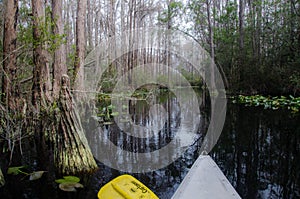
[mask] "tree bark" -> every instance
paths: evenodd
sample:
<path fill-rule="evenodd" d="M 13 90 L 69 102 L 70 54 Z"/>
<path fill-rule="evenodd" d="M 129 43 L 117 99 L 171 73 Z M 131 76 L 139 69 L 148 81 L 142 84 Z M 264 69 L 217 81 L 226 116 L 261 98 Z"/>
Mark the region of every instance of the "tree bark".
<path fill-rule="evenodd" d="M 53 78 L 62 77 L 63 82 L 59 83 L 54 81 L 58 90 L 61 86 L 59 97 L 54 94 L 58 91 L 53 89 L 53 98 L 50 92 L 51 85 L 48 62 L 48 53 L 43 38 L 43 29 L 45 17 L 44 12 L 44 1 L 38 0 L 32 0 L 33 24 L 33 37 L 35 42 L 33 56 L 34 65 L 33 78 L 33 93 L 32 102 L 35 108 L 35 136 L 39 152 L 39 157 L 43 163 L 48 160 L 53 161 L 59 173 L 67 174 L 90 171 L 96 168 L 97 166 L 87 142 L 78 116 L 67 83 L 69 79 L 66 75 L 62 75 L 61 72 L 66 70 L 62 55 L 64 52 L 63 48 L 58 48 L 55 53 L 54 70 Z M 62 31 L 59 18 L 60 12 L 59 4 L 58 0 L 53 0 L 53 14 L 52 18 L 56 17 L 56 26 L 53 30 L 58 32 Z M 52 112 L 54 99 L 58 100 L 58 109 Z M 52 155 L 50 147 L 48 149 L 45 143 L 50 143 L 53 151 L 53 160 L 47 156 Z M 84 52 L 80 47 L 80 56 L 84 57 Z M 57 120 L 56 122 L 53 122 L 53 114 Z M 58 52 L 62 53 L 59 56 Z M 83 30 L 83 28 L 78 29 Z"/>
<path fill-rule="evenodd" d="M 69 77 L 66 75 L 62 75 L 62 84 L 59 101 L 59 106 L 60 110 L 58 122 L 57 127 L 58 127 L 57 132 L 54 136 L 55 136 L 54 147 L 54 156 L 55 164 L 58 169 L 61 173 L 68 174 L 79 172 L 88 172 L 98 167 L 94 159 L 87 141 L 82 128 L 80 119 L 78 115 L 77 110 L 69 90 Z"/>
<path fill-rule="evenodd" d="M 0 187 L 4 186 L 5 182 L 5 181 L 1 168 L 0 169 Z"/>
<path fill-rule="evenodd" d="M 94 20 L 93 14 L 94 12 L 92 8 L 91 2 L 90 1 L 92 0 L 87 0 L 87 5 L 88 9 L 87 7 L 88 12 L 87 15 L 87 24 L 88 46 L 87 45 L 88 49 L 88 52 L 92 50 L 94 48 L 93 39 L 93 18 Z"/>
<path fill-rule="evenodd" d="M 66 55 L 65 50 L 66 52 L 65 44 L 57 39 L 56 39 L 55 43 L 61 42 L 57 48 L 54 53 L 53 70 L 53 98 L 56 99 L 59 97 L 60 87 L 60 85 L 62 74 L 67 74 L 66 59 Z M 63 35 L 64 33 L 62 21 L 62 1 L 60 0 L 52 0 L 52 20 L 54 24 L 53 33 L 53 34 L 57 36 L 57 37 Z"/>
<path fill-rule="evenodd" d="M 48 55 L 43 42 L 43 36 L 41 30 L 41 26 L 43 26 L 45 17 L 44 12 L 44 8 L 43 1 L 37 0 L 32 0 L 33 25 L 33 38 L 35 42 L 33 49 L 33 61 L 34 65 L 33 76 L 32 99 L 32 103 L 38 113 L 40 109 L 40 105 L 46 107 L 50 99 L 50 92 L 49 94 L 51 84 L 50 80 L 49 65 Z"/>
<path fill-rule="evenodd" d="M 74 74 L 74 86 L 75 90 L 83 90 L 84 86 L 84 68 L 85 46 L 85 22 L 86 14 L 87 0 L 78 0 L 77 9 L 76 31 L 76 53 L 75 57 Z"/>
<path fill-rule="evenodd" d="M 210 84 L 211 82 L 210 89 L 211 89 L 215 92 L 216 91 L 215 80 L 215 70 L 214 72 L 215 61 L 214 63 L 215 58 L 214 39 L 214 30 L 211 14 L 211 7 L 212 1 L 210 0 L 206 0 L 206 7 L 207 17 L 209 36 L 208 34 L 209 40 L 210 52 L 209 52 L 211 57 L 209 69 L 207 72 L 209 73 L 204 75 L 207 77 L 205 78 L 209 78 Z M 206 100 L 206 92 L 204 92 L 203 95 L 203 101 L 205 104 Z M 214 7 L 213 9 L 215 9 Z"/>
<path fill-rule="evenodd" d="M 17 58 L 16 45 L 17 35 L 16 30 L 17 26 L 18 8 L 18 0 L 6 0 L 5 8 L 4 23 L 3 46 L 3 65 L 2 86 L 2 93 L 6 94 L 3 95 L 1 101 L 6 105 L 11 108 L 15 107 L 13 98 L 17 97 L 16 75 L 17 71 Z"/>
<path fill-rule="evenodd" d="M 33 62 L 34 66 L 33 71 L 32 99 L 33 111 L 33 118 L 32 125 L 34 129 L 34 136 L 37 147 L 38 157 L 39 162 L 41 163 L 43 167 L 49 167 L 48 160 L 49 162 L 48 155 L 49 157 L 48 150 L 46 143 L 47 138 L 46 135 L 46 123 L 49 122 L 47 114 L 48 107 L 51 103 L 50 87 L 51 85 L 50 78 L 48 54 L 44 40 L 44 33 L 41 31 L 45 31 L 45 16 L 44 1 L 38 0 L 31 0 L 32 7 L 32 11 L 33 39 L 34 40 L 33 47 Z"/>
<path fill-rule="evenodd" d="M 209 37 L 210 54 L 210 55 L 213 60 L 215 56 L 214 45 L 214 35 L 212 22 L 211 15 L 211 4 L 210 0 L 206 0 L 207 18 L 208 25 Z"/>
<path fill-rule="evenodd" d="M 4 131 L 0 133 L 7 139 L 0 139 L 0 145 L 1 155 L 6 153 L 4 151 L 8 150 L 11 158 L 13 154 L 13 142 L 11 138 L 16 130 L 16 124 L 14 119 L 16 115 L 21 116 L 20 111 L 20 105 L 21 97 L 19 96 L 19 92 L 17 78 L 17 42 L 16 44 L 17 36 L 17 31 L 18 5 L 18 1 L 14 0 L 6 0 L 5 3 L 3 39 L 3 70 L 1 70 L 2 80 L 2 91 L 1 100 L 3 107 L 0 102 L 0 117 L 1 121 L 5 121 L 5 125 L 1 126 L 0 129 Z M 4 183 L 4 179 L 1 172 L 0 175 L 0 188 L 2 183 Z"/>

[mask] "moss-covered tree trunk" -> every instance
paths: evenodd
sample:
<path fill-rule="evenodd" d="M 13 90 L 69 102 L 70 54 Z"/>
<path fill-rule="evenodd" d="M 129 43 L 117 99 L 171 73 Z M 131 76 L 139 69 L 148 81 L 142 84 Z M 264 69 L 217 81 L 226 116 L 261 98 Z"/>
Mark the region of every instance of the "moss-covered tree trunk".
<path fill-rule="evenodd" d="M 77 110 L 72 97 L 69 90 L 69 78 L 67 75 L 63 75 L 62 78 L 60 96 L 58 105 L 60 110 L 59 115 L 56 126 L 57 126 L 57 131 L 54 135 L 54 158 L 55 164 L 58 170 L 63 173 L 67 174 L 79 172 L 87 172 L 97 168 L 97 165 L 91 151 L 86 139 Z"/>
<path fill-rule="evenodd" d="M 85 137 L 77 111 L 69 90 L 69 79 L 67 75 L 61 75 L 58 73 L 65 71 L 66 73 L 66 68 L 57 52 L 55 57 L 53 74 L 54 78 L 62 77 L 62 81 L 60 85 L 56 81 L 51 81 L 50 75 L 49 54 L 47 50 L 47 45 L 43 39 L 43 31 L 47 30 L 45 20 L 45 5 L 43 1 L 32 0 L 33 24 L 33 38 L 38 44 L 34 45 L 33 54 L 34 67 L 33 74 L 32 101 L 34 109 L 33 111 L 35 116 L 34 122 L 35 134 L 40 157 L 40 161 L 43 165 L 48 160 L 55 163 L 56 169 L 59 173 L 68 174 L 82 172 L 86 172 L 94 170 L 97 166 Z M 48 167 L 48 170 L 52 170 L 50 163 L 44 167 Z M 57 89 L 61 90 L 59 98 L 57 96 Z M 58 108 L 56 108 L 55 104 L 58 104 Z M 53 119 L 53 114 L 57 120 Z M 59 52 L 60 48 L 55 49 Z M 56 23 L 60 22 L 57 19 Z"/>

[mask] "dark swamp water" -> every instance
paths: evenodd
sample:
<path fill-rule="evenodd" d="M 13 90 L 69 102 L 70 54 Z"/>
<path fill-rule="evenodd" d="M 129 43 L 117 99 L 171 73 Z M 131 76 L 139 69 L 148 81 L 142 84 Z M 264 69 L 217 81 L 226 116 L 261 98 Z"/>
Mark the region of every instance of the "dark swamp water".
<path fill-rule="evenodd" d="M 243 199 L 244 198 L 300 198 L 300 117 L 291 115 L 288 111 L 282 110 L 273 111 L 255 107 L 247 107 L 234 105 L 229 102 L 225 124 L 220 139 L 210 154 Z M 8 176 L 6 186 L 0 189 L 0 198 L 26 198 L 30 199 L 47 198 L 96 198 L 99 188 L 114 178 L 124 173 L 106 166 L 99 161 L 99 170 L 91 176 L 82 176 L 82 183 L 86 186 L 75 193 L 67 193 L 59 190 L 56 183 L 46 174 L 41 180 L 31 182 L 21 176 Z M 180 107 L 175 96 L 160 96 L 157 100 L 167 111 L 167 119 L 161 131 L 149 140 L 134 139 L 123 134 L 116 125 L 102 126 L 102 133 L 106 133 L 106 138 L 97 132 L 89 134 L 88 139 L 96 145 L 100 139 L 108 139 L 126 150 L 147 152 L 148 148 L 155 150 L 167 145 L 175 135 L 182 118 L 178 118 L 180 111 L 189 111 L 187 107 Z M 209 115 L 202 111 L 200 125 L 194 142 L 179 159 L 164 168 L 145 173 L 130 173 L 151 189 L 162 199 L 170 199 L 198 156 L 199 149 L 209 122 Z M 149 101 L 141 100 L 129 105 L 129 112 L 134 123 L 146 126 L 152 122 L 149 113 Z M 28 151 L 24 158 L 24 164 L 32 164 L 35 160 Z M 116 154 L 117 157 L 123 154 Z M 192 120 L 190 120 L 193 129 Z"/>

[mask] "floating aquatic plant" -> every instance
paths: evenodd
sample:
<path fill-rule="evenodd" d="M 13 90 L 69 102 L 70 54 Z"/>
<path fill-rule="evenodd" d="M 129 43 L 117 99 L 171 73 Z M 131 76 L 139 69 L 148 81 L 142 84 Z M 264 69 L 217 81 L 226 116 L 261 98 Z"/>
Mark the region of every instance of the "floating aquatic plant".
<path fill-rule="evenodd" d="M 249 96 L 239 95 L 235 97 L 232 97 L 232 102 L 235 103 L 244 104 L 248 106 L 262 106 L 266 109 L 271 109 L 276 110 L 282 108 L 286 108 L 294 113 L 295 113 L 299 112 L 300 108 L 300 97 L 295 97 L 291 96 L 291 95 L 287 97 L 283 96 L 278 97 L 277 95 L 276 97 L 257 95 L 253 96 Z"/>
<path fill-rule="evenodd" d="M 80 182 L 80 178 L 79 178 L 75 176 L 65 176 L 61 179 L 58 179 L 54 181 L 59 184 L 59 188 L 64 191 L 71 192 L 77 191 L 76 190 L 76 188 L 83 188 L 84 186 L 80 183 L 78 182 Z"/>

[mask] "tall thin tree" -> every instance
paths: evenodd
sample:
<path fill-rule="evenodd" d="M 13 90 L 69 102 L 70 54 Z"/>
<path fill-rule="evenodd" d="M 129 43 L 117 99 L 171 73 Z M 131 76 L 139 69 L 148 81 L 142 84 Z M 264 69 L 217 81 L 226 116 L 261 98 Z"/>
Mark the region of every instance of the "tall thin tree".
<path fill-rule="evenodd" d="M 52 0 L 52 13 L 53 29 L 53 33 L 56 37 L 55 43 L 58 43 L 58 46 L 54 53 L 53 68 L 53 96 L 56 100 L 58 98 L 60 89 L 61 78 L 63 74 L 67 74 L 66 55 L 66 49 L 65 45 L 60 39 L 64 32 L 62 21 L 62 1 L 60 0 Z"/>
<path fill-rule="evenodd" d="M 17 38 L 17 33 L 16 29 L 17 27 L 18 7 L 18 0 L 6 0 L 5 3 L 4 25 L 3 42 L 3 61 L 2 84 L 2 93 L 5 93 L 2 97 L 2 102 L 8 106 L 12 108 L 15 106 L 12 97 L 15 97 L 17 95 L 16 82 L 15 82 L 17 71 L 17 54 L 16 50 L 17 44 L 16 42 Z"/>
<path fill-rule="evenodd" d="M 74 88 L 78 90 L 83 90 L 84 84 L 84 69 L 85 47 L 85 26 L 86 16 L 87 0 L 78 0 L 77 7 L 76 29 L 76 53 L 75 57 L 74 74 Z"/>

